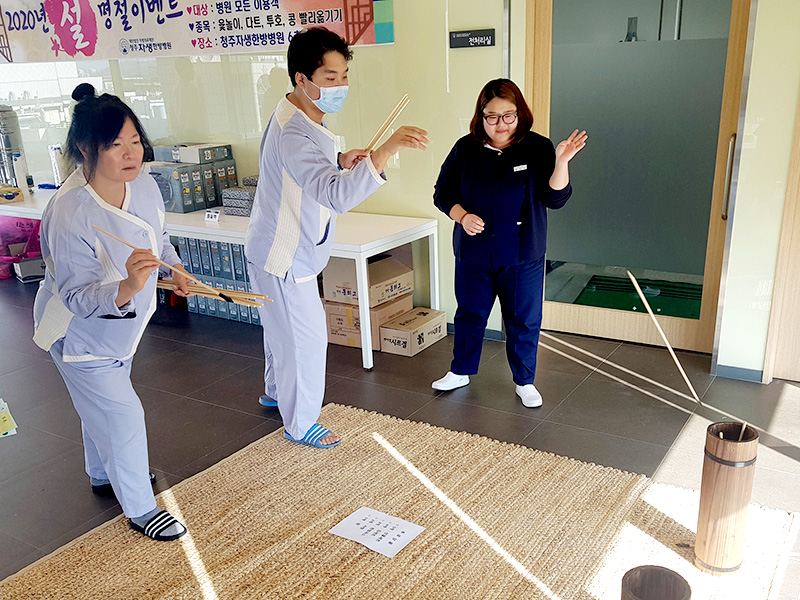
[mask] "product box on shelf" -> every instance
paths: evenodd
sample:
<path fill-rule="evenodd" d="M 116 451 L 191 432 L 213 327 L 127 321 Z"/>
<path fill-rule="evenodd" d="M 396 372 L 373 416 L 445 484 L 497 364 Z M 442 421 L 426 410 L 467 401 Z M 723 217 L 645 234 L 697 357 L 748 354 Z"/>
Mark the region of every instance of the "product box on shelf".
<path fill-rule="evenodd" d="M 251 314 L 249 308 L 245 306 L 239 305 L 239 320 L 242 322 L 251 323 Z M 243 281 L 236 281 L 236 291 L 241 292 L 248 292 L 248 287 L 247 282 Z"/>
<path fill-rule="evenodd" d="M 221 268 L 221 272 L 215 275 L 224 279 L 229 279 L 233 280 L 234 278 L 232 259 L 230 251 L 230 243 L 221 241 L 219 243 L 219 249 Z"/>
<path fill-rule="evenodd" d="M 210 248 L 209 241 L 205 239 L 198 239 L 197 242 L 200 258 L 201 272 L 202 275 L 211 276 L 213 275 L 212 260 L 210 252 Z"/>
<path fill-rule="evenodd" d="M 215 169 L 213 163 L 202 164 L 202 178 L 204 198 L 206 207 L 209 208 L 214 207 L 219 205 L 220 192 L 218 189 L 214 174 Z"/>
<path fill-rule="evenodd" d="M 215 161 L 214 165 L 219 188 L 220 192 L 226 188 L 238 186 L 238 173 L 235 161 L 231 159 L 232 160 L 227 160 Z"/>
<path fill-rule="evenodd" d="M 412 356 L 446 336 L 446 313 L 428 308 L 416 308 L 380 326 L 381 344 L 381 351 L 406 356 Z"/>
<path fill-rule="evenodd" d="M 232 148 L 230 144 L 180 144 L 172 146 L 153 146 L 155 160 L 167 162 L 178 162 L 199 164 L 204 163 L 210 163 L 221 160 L 225 160 L 233 158 Z"/>
<path fill-rule="evenodd" d="M 413 269 L 402 262 L 388 255 L 382 255 L 372 258 L 367 267 L 369 286 L 369 304 L 371 308 L 414 290 L 414 276 Z M 323 272 L 323 290 L 325 300 L 350 304 L 358 304 L 358 296 L 355 261 L 351 259 L 332 257 Z"/>
<path fill-rule="evenodd" d="M 219 302 L 215 299 L 208 297 L 206 301 L 207 312 L 208 316 L 217 317 L 218 315 L 218 306 Z M 213 278 L 204 276 L 200 278 L 202 283 L 209 286 L 213 287 Z"/>
<path fill-rule="evenodd" d="M 230 253 L 233 272 L 233 279 L 237 281 L 246 281 L 247 277 L 245 256 L 244 255 L 244 245 L 231 243 L 230 246 Z"/>
<path fill-rule="evenodd" d="M 230 318 L 229 315 L 228 304 L 226 300 L 220 299 L 215 300 L 217 303 L 217 315 L 218 317 L 226 320 Z M 213 277 L 212 280 L 214 288 L 221 290 L 225 290 L 226 288 L 224 279 L 220 279 L 219 277 Z"/>
<path fill-rule="evenodd" d="M 190 273 L 198 275 L 202 275 L 201 259 L 199 249 L 199 240 L 195 238 L 187 238 L 187 245 L 189 252 L 190 265 L 191 265 Z"/>
<path fill-rule="evenodd" d="M 212 164 L 215 186 L 219 193 L 219 201 L 221 202 L 222 195 L 223 190 L 228 188 L 227 169 L 227 161 L 219 161 Z"/>
<path fill-rule="evenodd" d="M 183 268 L 191 273 L 191 268 L 189 252 L 187 239 L 182 236 L 177 237 L 178 247 L 178 252 L 182 262 Z"/>
<path fill-rule="evenodd" d="M 202 167 L 199 165 L 194 165 L 191 171 L 191 179 L 194 196 L 194 210 L 204 210 L 206 206 L 204 187 L 202 176 Z"/>
<path fill-rule="evenodd" d="M 191 176 L 196 165 L 178 163 L 160 162 L 146 163 L 149 173 L 153 177 L 157 184 L 164 200 L 165 209 L 167 212 L 186 213 L 194 211 L 196 206 L 195 200 L 194 183 Z"/>
<path fill-rule="evenodd" d="M 228 303 L 228 316 L 229 320 L 238 321 L 242 320 L 239 313 L 243 310 L 248 310 L 248 308 L 234 303 Z M 225 289 L 229 291 L 236 291 L 236 281 L 227 280 L 223 283 L 225 283 Z"/>
<path fill-rule="evenodd" d="M 328 342 L 335 344 L 361 348 L 361 328 L 359 310 L 357 306 L 324 300 L 324 305 L 328 330 Z M 409 293 L 370 309 L 370 320 L 373 350 L 381 350 L 380 326 L 411 310 L 413 306 L 413 294 Z"/>
<path fill-rule="evenodd" d="M 255 196 L 256 187 L 252 186 L 243 186 L 239 187 L 231 187 L 222 191 L 223 214 L 235 216 L 250 216 Z"/>

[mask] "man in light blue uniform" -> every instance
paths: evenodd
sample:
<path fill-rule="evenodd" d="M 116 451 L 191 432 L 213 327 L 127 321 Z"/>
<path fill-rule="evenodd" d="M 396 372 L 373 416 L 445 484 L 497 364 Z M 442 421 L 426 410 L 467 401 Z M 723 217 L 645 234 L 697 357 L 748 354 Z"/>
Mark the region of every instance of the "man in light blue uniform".
<path fill-rule="evenodd" d="M 370 155 L 359 149 L 341 153 L 337 137 L 324 126 L 323 115 L 339 111 L 347 94 L 347 63 L 353 56 L 344 39 L 320 26 L 294 35 L 288 49 L 289 74 L 294 88 L 277 106 L 262 137 L 258 187 L 245 242 L 251 285 L 256 292 L 266 294 L 274 301 L 259 309 L 264 335 L 266 396 L 262 396 L 262 405 L 277 405 L 283 419 L 287 439 L 315 447 L 331 447 L 339 443 L 339 438 L 317 423 L 324 395 L 327 340 L 325 317 L 316 279 L 329 260 L 337 216 L 357 206 L 386 181 L 383 171 L 389 158 L 403 148 L 426 148 L 428 132 L 414 127 L 402 127 Z"/>

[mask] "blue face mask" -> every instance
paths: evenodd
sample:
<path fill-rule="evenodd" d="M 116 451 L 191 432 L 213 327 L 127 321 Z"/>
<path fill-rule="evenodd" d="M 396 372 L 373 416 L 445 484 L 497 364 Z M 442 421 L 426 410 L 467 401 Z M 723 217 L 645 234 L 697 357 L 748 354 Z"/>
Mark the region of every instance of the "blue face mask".
<path fill-rule="evenodd" d="M 303 90 L 306 95 L 318 109 L 325 113 L 336 113 L 340 111 L 347 96 L 349 86 L 345 85 L 330 87 L 320 87 L 307 79 L 308 82 L 320 89 L 320 98 L 316 100 L 311 99 L 305 91 Z"/>

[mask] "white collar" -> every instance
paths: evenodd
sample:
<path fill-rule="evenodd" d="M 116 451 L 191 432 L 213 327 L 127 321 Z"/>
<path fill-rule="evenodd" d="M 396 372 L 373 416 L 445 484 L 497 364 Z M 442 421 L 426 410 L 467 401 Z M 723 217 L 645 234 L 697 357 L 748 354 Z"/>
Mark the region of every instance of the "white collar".
<path fill-rule="evenodd" d="M 320 124 L 315 121 L 308 116 L 305 112 L 293 104 L 288 98 L 289 97 L 284 97 L 281 101 L 281 103 L 285 102 L 287 104 L 297 113 L 298 113 L 310 124 L 325 134 L 325 135 L 334 140 L 336 139 L 336 135 L 327 128 L 324 124 Z M 286 106 L 282 109 L 285 110 Z"/>
<path fill-rule="evenodd" d="M 131 196 L 130 189 L 130 185 L 127 181 L 125 184 L 125 194 L 122 206 L 119 209 L 113 206 L 100 197 L 91 185 L 87 182 L 84 187 L 98 204 L 104 208 L 109 208 L 113 211 L 121 211 L 125 213 L 129 212 L 130 200 Z"/>
<path fill-rule="evenodd" d="M 504 150 L 505 149 L 499 149 L 494 147 L 487 143 L 484 143 L 484 147 L 494 151 L 498 153 L 498 154 L 502 154 Z"/>

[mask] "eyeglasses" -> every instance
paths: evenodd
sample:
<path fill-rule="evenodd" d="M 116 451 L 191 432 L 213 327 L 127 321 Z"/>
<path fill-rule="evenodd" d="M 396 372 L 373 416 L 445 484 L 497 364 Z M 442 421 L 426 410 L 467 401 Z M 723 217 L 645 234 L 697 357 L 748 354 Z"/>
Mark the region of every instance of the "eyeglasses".
<path fill-rule="evenodd" d="M 515 122 L 517 118 L 517 113 L 508 113 L 501 115 L 484 115 L 483 118 L 486 122 L 488 124 L 493 126 L 498 124 L 499 120 L 502 119 L 505 124 L 511 124 Z"/>

